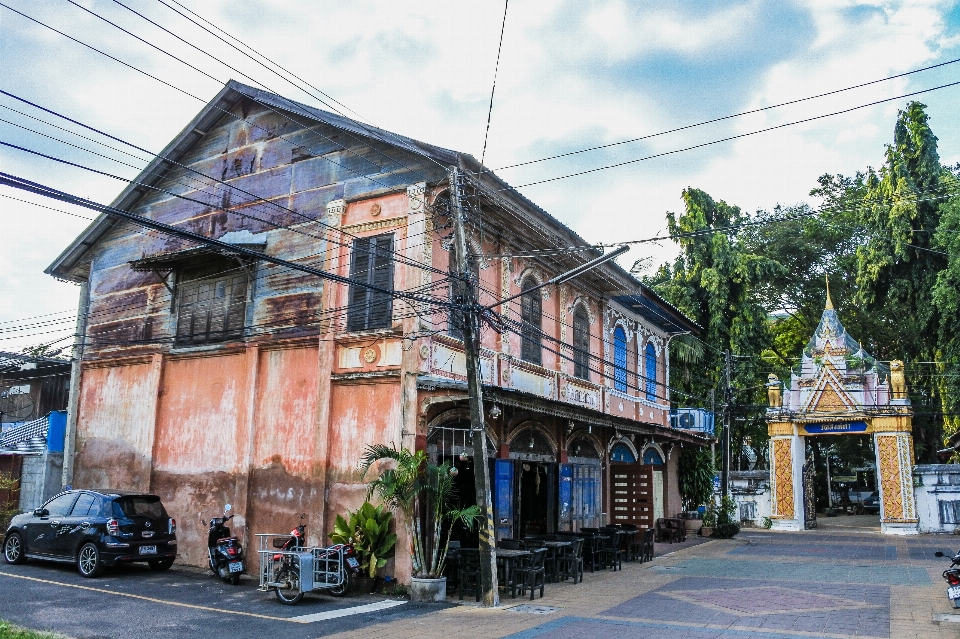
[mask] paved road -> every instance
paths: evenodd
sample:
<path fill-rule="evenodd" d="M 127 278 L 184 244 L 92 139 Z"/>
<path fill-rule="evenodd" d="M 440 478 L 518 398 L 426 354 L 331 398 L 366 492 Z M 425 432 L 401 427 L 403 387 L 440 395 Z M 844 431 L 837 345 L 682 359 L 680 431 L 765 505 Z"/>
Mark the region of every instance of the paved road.
<path fill-rule="evenodd" d="M 0 565 L 0 617 L 25 627 L 54 631 L 78 638 L 122 638 L 146 636 L 156 639 L 171 639 L 206 636 L 241 639 L 318 637 L 359 628 L 368 624 L 435 612 L 439 608 L 416 605 L 386 596 L 355 596 L 336 598 L 320 594 L 307 594 L 297 606 L 284 606 L 271 594 L 256 591 L 256 581 L 248 576 L 238 587 L 223 583 L 208 572 L 176 567 L 164 573 L 154 573 L 145 566 L 114 567 L 99 579 L 83 579 L 72 566 L 31 561 L 21 566 Z M 359 606 L 367 606 L 366 612 L 330 619 L 317 619 L 335 611 L 346 613 Z"/>
<path fill-rule="evenodd" d="M 315 615 L 384 601 L 387 597 L 337 598 L 309 594 L 298 607 L 281 606 L 270 594 L 257 593 L 252 582 L 233 588 L 204 573 L 176 568 L 160 575 L 138 567 L 118 569 L 97 580 L 82 580 L 71 567 L 51 565 L 0 566 L 0 617 L 31 627 L 55 630 L 77 637 L 195 637 L 202 633 L 232 637 L 334 637 L 338 639 L 443 639 L 456 638 L 561 639 L 598 636 L 607 639 L 807 639 L 811 637 L 889 639 L 960 637 L 960 620 L 946 599 L 940 573 L 945 563 L 933 557 L 934 550 L 952 551 L 960 539 L 949 536 L 888 537 L 869 532 L 819 531 L 787 533 L 747 530 L 735 540 L 658 547 L 658 554 L 673 551 L 645 564 L 625 564 L 623 571 L 587 574 L 583 584 L 548 584 L 545 598 L 504 600 L 501 609 L 480 609 L 467 600 L 463 605 L 416 606 L 411 603 L 319 622 Z"/>

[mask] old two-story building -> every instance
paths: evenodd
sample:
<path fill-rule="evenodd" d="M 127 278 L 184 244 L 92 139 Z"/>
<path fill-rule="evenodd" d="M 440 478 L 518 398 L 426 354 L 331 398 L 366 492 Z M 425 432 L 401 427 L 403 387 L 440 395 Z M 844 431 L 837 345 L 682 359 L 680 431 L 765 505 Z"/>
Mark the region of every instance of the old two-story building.
<path fill-rule="evenodd" d="M 307 512 L 310 542 L 322 542 L 336 515 L 361 504 L 367 489 L 355 468 L 367 444 L 382 443 L 421 449 L 456 466 L 464 504 L 474 500 L 463 345 L 450 321 L 450 252 L 447 169 L 456 165 L 472 185 L 470 237 L 482 303 L 492 305 L 599 255 L 581 238 L 466 155 L 416 141 L 231 81 L 119 196 L 113 206 L 204 235 L 350 279 L 340 283 L 101 216 L 47 269 L 50 274 L 81 284 L 82 373 L 69 411 L 65 481 L 81 487 L 147 490 L 158 493 L 180 522 L 181 560 L 203 563 L 204 537 L 195 513 L 211 514 L 230 501 L 239 534 L 284 531 Z M 670 428 L 669 345 L 672 336 L 700 329 L 614 263 L 607 263 L 565 284 L 537 289 L 497 309 L 504 320 L 484 327 L 481 361 L 499 537 L 618 522 L 645 525 L 681 509 L 677 478 L 679 447 L 706 443 L 702 433 Z M 404 577 L 406 562 L 398 560 L 395 574 Z"/>

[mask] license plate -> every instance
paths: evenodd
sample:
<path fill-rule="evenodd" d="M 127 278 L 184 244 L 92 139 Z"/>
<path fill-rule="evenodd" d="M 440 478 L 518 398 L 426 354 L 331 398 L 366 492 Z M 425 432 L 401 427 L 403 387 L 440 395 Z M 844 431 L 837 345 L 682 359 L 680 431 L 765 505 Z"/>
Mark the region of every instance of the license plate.
<path fill-rule="evenodd" d="M 139 549 L 139 554 L 144 555 L 153 554 L 157 554 L 157 548 L 154 544 L 150 546 L 141 546 Z"/>
<path fill-rule="evenodd" d="M 359 567 L 359 563 L 357 559 L 352 557 L 347 557 L 346 560 L 349 567 L 355 569 Z"/>
<path fill-rule="evenodd" d="M 243 566 L 242 562 L 230 562 L 228 565 L 230 573 L 237 573 L 243 571 Z"/>
<path fill-rule="evenodd" d="M 960 599 L 960 586 L 952 586 L 947 588 L 947 595 L 950 600 Z"/>

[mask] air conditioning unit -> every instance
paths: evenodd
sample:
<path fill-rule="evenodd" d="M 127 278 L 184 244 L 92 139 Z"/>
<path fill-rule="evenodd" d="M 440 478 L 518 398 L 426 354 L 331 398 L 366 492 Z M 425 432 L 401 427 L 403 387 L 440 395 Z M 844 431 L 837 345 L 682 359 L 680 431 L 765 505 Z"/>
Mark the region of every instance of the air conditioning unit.
<path fill-rule="evenodd" d="M 712 435 L 714 434 L 714 415 L 709 411 L 704 409 L 688 408 L 679 408 L 671 411 L 671 425 L 673 428 L 703 432 Z"/>

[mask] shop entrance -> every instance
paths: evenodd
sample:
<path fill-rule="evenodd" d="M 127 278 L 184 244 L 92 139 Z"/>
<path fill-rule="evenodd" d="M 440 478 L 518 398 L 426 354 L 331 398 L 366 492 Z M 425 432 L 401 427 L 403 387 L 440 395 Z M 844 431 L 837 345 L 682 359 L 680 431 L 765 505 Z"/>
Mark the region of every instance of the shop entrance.
<path fill-rule="evenodd" d="M 512 536 L 520 538 L 531 535 L 555 533 L 558 529 L 557 499 L 558 469 L 555 450 L 542 432 L 533 426 L 519 431 L 512 437 L 510 445 L 510 459 L 512 463 L 513 502 L 516 506 L 513 516 Z"/>

